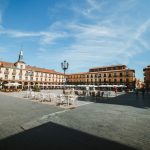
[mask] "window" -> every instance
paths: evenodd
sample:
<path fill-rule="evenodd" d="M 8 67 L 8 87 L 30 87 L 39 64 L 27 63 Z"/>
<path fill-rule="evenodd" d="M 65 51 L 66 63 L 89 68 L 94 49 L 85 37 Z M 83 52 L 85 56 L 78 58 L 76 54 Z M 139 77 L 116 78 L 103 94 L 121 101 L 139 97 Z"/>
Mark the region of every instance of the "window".
<path fill-rule="evenodd" d="M 12 79 L 15 80 L 15 76 L 13 76 Z"/>
<path fill-rule="evenodd" d="M 5 79 L 8 79 L 8 75 L 5 75 Z"/>
<path fill-rule="evenodd" d="M 120 73 L 120 77 L 122 77 L 122 73 Z"/>
<path fill-rule="evenodd" d="M 122 82 L 122 79 L 120 79 L 120 82 Z"/>
<path fill-rule="evenodd" d="M 22 76 L 20 74 L 19 79 L 20 80 L 22 80 Z"/>
<path fill-rule="evenodd" d="M 128 72 L 127 70 L 126 75 L 128 78 Z"/>
<path fill-rule="evenodd" d="M 115 80 L 114 78 L 114 82 L 117 82 L 116 78 Z"/>

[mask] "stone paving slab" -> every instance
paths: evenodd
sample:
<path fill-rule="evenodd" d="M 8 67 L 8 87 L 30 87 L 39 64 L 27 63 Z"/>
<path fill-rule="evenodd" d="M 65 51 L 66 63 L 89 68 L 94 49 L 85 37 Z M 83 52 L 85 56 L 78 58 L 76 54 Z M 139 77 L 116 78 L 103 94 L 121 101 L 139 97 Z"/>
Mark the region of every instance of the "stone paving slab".
<path fill-rule="evenodd" d="M 119 98 L 122 102 L 122 98 L 126 100 L 126 105 L 119 103 L 119 105 L 114 103 L 96 103 L 92 102 L 87 105 L 83 105 L 74 109 L 64 109 L 52 106 L 51 107 L 43 104 L 35 104 L 30 101 L 26 101 L 14 98 L 7 96 L 0 95 L 0 99 L 1 103 L 0 108 L 0 138 L 4 140 L 4 142 L 9 141 L 14 140 L 23 139 L 22 143 L 25 144 L 25 138 L 28 142 L 35 138 L 38 142 L 37 146 L 41 146 L 39 142 L 44 138 L 44 144 L 49 145 L 49 142 L 45 144 L 45 141 L 49 141 L 50 139 L 54 142 L 57 141 L 59 137 L 63 138 L 69 137 L 69 142 L 73 144 L 74 143 L 80 144 L 86 147 L 86 146 L 90 147 L 91 146 L 85 143 L 91 141 L 96 137 L 99 139 L 106 139 L 110 141 L 124 145 L 129 146 L 128 148 L 124 147 L 126 150 L 130 147 L 141 150 L 149 150 L 150 144 L 150 107 L 140 107 L 140 105 L 127 105 L 127 102 L 132 100 L 133 95 L 124 96 Z M 74 133 L 74 130 L 82 135 L 75 138 L 74 136 L 68 134 Z M 64 138 L 62 143 L 60 144 L 69 144 Z M 102 145 L 105 146 L 103 144 L 105 140 L 100 140 Z M 83 141 L 88 137 L 90 141 Z M 36 146 L 33 142 L 29 144 Z M 86 137 L 83 133 L 87 133 Z M 63 136 L 61 135 L 63 132 Z M 99 146 L 101 145 L 97 143 Z"/>
<path fill-rule="evenodd" d="M 149 114 L 150 113 L 150 109 L 149 109 L 145 111 L 146 115 L 138 113 L 138 110 L 136 116 L 135 113 L 137 109 L 126 106 L 117 106 L 117 109 L 115 105 L 111 105 L 107 104 L 90 104 L 92 105 L 87 105 L 59 115 L 60 116 L 56 116 L 49 118 L 49 121 L 71 128 L 78 130 L 83 131 L 90 134 L 101 137 L 111 140 L 134 147 L 138 149 L 144 149 L 148 150 L 150 146 L 150 139 L 149 141 L 150 133 L 150 117 L 148 117 L 147 113 Z M 129 116 L 129 112 L 131 108 L 132 110 Z M 121 112 L 117 110 L 118 109 L 119 109 L 123 110 Z"/>
<path fill-rule="evenodd" d="M 25 100 L 20 98 L 16 98 L 11 96 L 7 96 L 2 94 L 0 94 L 0 139 L 6 136 L 11 135 L 11 131 L 14 132 L 14 127 L 18 127 L 20 129 L 21 124 L 35 120 L 41 117 L 46 114 L 48 114 L 59 111 L 64 110 L 61 108 L 44 104 L 35 103 L 29 100 Z"/>

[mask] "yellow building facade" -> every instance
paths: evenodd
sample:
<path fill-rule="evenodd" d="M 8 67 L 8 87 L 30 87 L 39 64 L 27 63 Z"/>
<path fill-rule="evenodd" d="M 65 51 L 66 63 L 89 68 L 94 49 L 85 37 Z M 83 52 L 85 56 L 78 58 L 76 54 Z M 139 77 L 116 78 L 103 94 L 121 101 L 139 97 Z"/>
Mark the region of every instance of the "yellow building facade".
<path fill-rule="evenodd" d="M 67 75 L 67 83 L 70 84 L 80 84 L 95 85 L 110 84 L 125 85 L 130 88 L 133 89 L 135 86 L 135 70 L 127 68 L 127 66 L 123 65 L 116 65 L 112 66 L 98 67 L 89 69 L 89 72 L 80 73 L 76 73 Z"/>
<path fill-rule="evenodd" d="M 144 73 L 144 78 L 145 88 L 148 90 L 150 90 L 150 65 L 149 65 L 143 69 Z"/>

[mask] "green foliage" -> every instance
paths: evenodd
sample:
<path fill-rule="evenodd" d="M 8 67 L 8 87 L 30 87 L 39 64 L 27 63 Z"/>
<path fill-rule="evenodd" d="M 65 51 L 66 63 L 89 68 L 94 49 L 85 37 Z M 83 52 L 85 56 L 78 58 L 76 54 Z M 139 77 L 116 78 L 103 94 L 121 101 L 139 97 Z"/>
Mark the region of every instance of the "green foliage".
<path fill-rule="evenodd" d="M 38 92 L 40 92 L 40 88 L 36 85 L 33 87 L 33 91 Z"/>

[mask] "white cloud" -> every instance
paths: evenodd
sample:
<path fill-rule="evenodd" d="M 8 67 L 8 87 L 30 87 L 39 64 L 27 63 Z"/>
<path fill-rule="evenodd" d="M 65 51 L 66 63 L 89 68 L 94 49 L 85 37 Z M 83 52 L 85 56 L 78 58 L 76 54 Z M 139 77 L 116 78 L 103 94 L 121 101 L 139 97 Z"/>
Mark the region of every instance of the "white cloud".
<path fill-rule="evenodd" d="M 40 42 L 42 45 L 51 44 L 55 42 L 56 40 L 67 37 L 67 33 L 63 32 L 41 32 L 41 36 L 42 34 L 40 41 Z"/>
<path fill-rule="evenodd" d="M 103 65 L 122 63 L 123 64 L 129 64 L 131 58 L 140 53 L 142 53 L 143 49 L 141 49 L 141 45 L 148 48 L 148 43 L 143 38 L 142 40 L 142 36 L 149 28 L 149 20 L 144 21 L 140 26 L 135 29 L 131 26 L 125 27 L 119 27 L 115 25 L 112 24 L 111 27 L 102 25 L 98 22 L 98 23 L 94 25 L 78 24 L 68 23 L 65 27 L 71 31 L 70 34 L 75 39 L 73 43 L 67 47 L 63 47 L 63 54 L 58 54 L 58 57 L 62 59 L 66 59 L 71 62 L 76 69 L 79 69 L 84 67 L 88 65 L 91 66 L 97 66 L 98 64 Z M 53 55 L 50 56 L 53 57 Z"/>
<path fill-rule="evenodd" d="M 37 36 L 41 36 L 41 34 L 40 33 L 32 32 L 26 32 L 14 30 L 4 29 L 2 29 L 0 33 L 2 35 L 6 35 L 12 37 L 30 37 Z"/>
<path fill-rule="evenodd" d="M 2 27 L 0 29 L 0 35 L 4 35 L 9 37 L 22 38 L 34 37 L 38 37 L 39 39 L 39 43 L 43 45 L 54 43 L 56 39 L 57 40 L 68 36 L 67 35 L 65 32 L 52 32 L 47 30 L 47 31 L 32 32 L 28 32 L 15 30 L 5 29 Z"/>
<path fill-rule="evenodd" d="M 6 35 L 10 37 L 21 38 L 37 37 L 38 44 L 41 44 L 37 53 L 39 60 L 47 62 L 56 59 L 56 58 L 61 60 L 66 59 L 71 63 L 72 67 L 72 71 L 85 68 L 92 66 L 103 65 L 115 64 L 119 63 L 128 64 L 133 57 L 149 48 L 149 44 L 146 38 L 143 38 L 143 35 L 149 30 L 150 24 L 150 19 L 145 18 L 145 21 L 137 19 L 130 15 L 129 11 L 133 10 L 136 5 L 137 1 L 133 0 L 119 1 L 112 5 L 111 6 L 112 2 L 107 1 L 86 0 L 84 5 L 71 5 L 65 9 L 72 9 L 70 13 L 74 12 L 72 19 L 66 20 L 62 20 L 54 22 L 47 30 L 43 30 L 38 32 L 29 32 L 0 28 L 0 34 Z M 61 8 L 65 8 L 66 6 L 62 5 L 57 7 L 58 9 L 50 9 L 51 15 L 56 15 L 54 14 L 60 15 L 62 10 Z M 58 40 L 66 40 L 65 45 Z M 57 45 L 55 50 L 53 45 Z M 50 51 L 50 49 L 54 50 L 55 52 Z"/>
<path fill-rule="evenodd" d="M 2 22 L 2 14 L 0 10 L 0 25 Z"/>
<path fill-rule="evenodd" d="M 7 6 L 9 1 L 7 0 L 0 0 L 0 24 L 1 26 L 3 19 L 2 21 L 3 17 L 3 14 Z"/>

